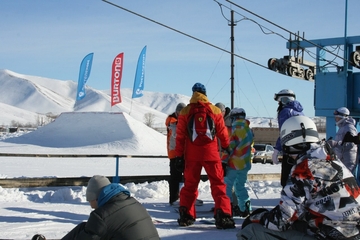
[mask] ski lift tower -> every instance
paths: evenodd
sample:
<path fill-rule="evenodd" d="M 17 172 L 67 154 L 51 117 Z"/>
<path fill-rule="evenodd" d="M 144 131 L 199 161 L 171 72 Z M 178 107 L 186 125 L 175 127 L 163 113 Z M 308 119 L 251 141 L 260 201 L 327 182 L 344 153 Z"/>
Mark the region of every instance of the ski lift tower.
<path fill-rule="evenodd" d="M 316 116 L 322 116 L 326 117 L 326 129 L 327 137 L 334 136 L 336 135 L 335 119 L 333 114 L 336 109 L 340 107 L 347 107 L 350 111 L 352 117 L 358 122 L 360 118 L 360 72 L 353 72 L 353 68 L 360 68 L 360 36 L 346 37 L 301 41 L 296 40 L 288 42 L 286 47 L 290 50 L 293 49 L 303 49 L 316 47 L 316 63 L 315 68 L 316 74 L 314 74 L 315 86 L 314 104 Z M 335 71 L 331 72 L 327 66 L 328 62 L 324 62 L 324 53 L 328 54 L 324 50 L 328 46 L 336 46 L 341 47 L 344 51 L 343 66 L 337 66 Z M 327 59 L 333 59 L 334 57 L 329 55 Z"/>
<path fill-rule="evenodd" d="M 291 40 L 292 32 L 286 46 L 289 51 L 289 55 L 279 59 L 271 57 L 268 61 L 268 66 L 271 70 L 294 77 L 310 81 L 315 81 L 314 92 L 314 98 L 315 116 L 322 116 L 326 117 L 326 130 L 327 138 L 335 136 L 336 132 L 336 128 L 335 119 L 333 114 L 336 109 L 340 107 L 346 107 L 350 110 L 350 114 L 359 124 L 360 116 L 360 71 L 354 72 L 353 69 L 360 69 L 360 36 L 347 37 L 347 0 L 345 2 L 345 32 L 344 37 L 312 40 L 306 40 L 297 33 L 294 40 Z M 316 62 L 314 63 L 304 60 L 304 52 L 307 48 L 316 48 Z M 343 50 L 343 57 L 336 54 L 334 50 L 330 51 L 327 49 L 334 46 L 339 50 Z M 334 70 L 330 72 L 330 66 L 335 66 Z M 291 54 L 293 50 L 294 55 Z M 359 132 L 359 126 L 357 126 Z"/>

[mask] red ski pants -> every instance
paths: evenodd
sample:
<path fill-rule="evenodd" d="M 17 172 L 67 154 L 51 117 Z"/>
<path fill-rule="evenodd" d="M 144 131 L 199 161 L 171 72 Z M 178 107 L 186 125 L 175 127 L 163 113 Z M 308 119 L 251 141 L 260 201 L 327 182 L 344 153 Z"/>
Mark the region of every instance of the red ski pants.
<path fill-rule="evenodd" d="M 217 209 L 221 209 L 225 213 L 231 215 L 231 207 L 230 200 L 226 194 L 226 185 L 223 178 L 223 171 L 221 161 L 185 161 L 184 180 L 185 178 L 184 185 L 180 192 L 180 206 L 185 206 L 188 210 L 190 215 L 196 218 L 195 202 L 198 196 L 198 185 L 200 181 L 202 167 L 204 167 L 209 179 L 212 197 L 213 197 L 215 204 L 215 209 L 214 216 Z"/>

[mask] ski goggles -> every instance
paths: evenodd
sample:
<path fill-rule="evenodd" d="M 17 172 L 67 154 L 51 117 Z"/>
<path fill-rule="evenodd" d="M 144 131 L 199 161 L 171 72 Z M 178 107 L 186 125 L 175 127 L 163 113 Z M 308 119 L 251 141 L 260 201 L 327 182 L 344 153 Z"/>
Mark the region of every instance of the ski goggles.
<path fill-rule="evenodd" d="M 334 112 L 335 117 L 336 116 L 347 117 L 348 115 L 342 113 L 337 111 L 336 109 Z"/>

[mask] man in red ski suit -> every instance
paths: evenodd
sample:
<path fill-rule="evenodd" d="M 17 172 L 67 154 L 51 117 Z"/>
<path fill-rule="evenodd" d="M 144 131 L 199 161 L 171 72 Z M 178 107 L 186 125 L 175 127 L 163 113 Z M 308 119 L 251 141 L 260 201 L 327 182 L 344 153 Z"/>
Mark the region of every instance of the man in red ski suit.
<path fill-rule="evenodd" d="M 229 145 L 229 138 L 227 130 L 225 126 L 221 110 L 217 107 L 210 103 L 206 95 L 206 91 L 205 86 L 200 83 L 196 83 L 192 88 L 193 94 L 190 100 L 190 104 L 183 108 L 178 117 L 178 123 L 176 133 L 176 146 L 175 151 L 178 157 L 185 159 L 184 177 L 185 181 L 184 186 L 181 190 L 180 195 L 180 209 L 179 207 L 180 217 L 178 220 L 179 226 L 188 226 L 194 223 L 196 216 L 195 202 L 198 195 L 198 186 L 200 179 L 203 166 L 210 180 L 211 193 L 215 203 L 214 215 L 216 227 L 220 229 L 234 228 L 235 224 L 231 216 L 231 206 L 230 201 L 226 194 L 226 186 L 223 179 L 223 171 L 218 149 L 218 143 L 217 138 L 220 140 L 222 149 L 228 149 Z M 188 126 L 190 118 L 191 108 L 195 107 L 198 101 L 208 105 L 211 110 L 214 124 L 216 131 L 216 137 L 210 142 L 203 145 L 196 145 L 192 142 L 188 132 Z"/>

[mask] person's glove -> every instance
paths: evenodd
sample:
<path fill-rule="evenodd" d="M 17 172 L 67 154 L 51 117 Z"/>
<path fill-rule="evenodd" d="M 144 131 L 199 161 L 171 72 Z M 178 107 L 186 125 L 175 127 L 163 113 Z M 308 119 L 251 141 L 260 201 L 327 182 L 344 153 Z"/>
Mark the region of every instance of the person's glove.
<path fill-rule="evenodd" d="M 176 170 L 183 173 L 184 171 L 185 165 L 185 161 L 183 156 L 179 157 L 178 156 L 176 157 L 171 161 L 175 161 L 175 166 Z"/>
<path fill-rule="evenodd" d="M 263 225 L 267 228 L 272 230 L 276 230 L 285 231 L 290 227 L 290 223 L 289 223 L 283 219 L 281 210 L 279 205 L 277 205 L 277 206 L 267 213 L 265 213 L 260 221 L 264 223 Z"/>
<path fill-rule="evenodd" d="M 270 211 L 265 208 L 259 208 L 255 210 L 243 221 L 242 228 L 243 229 L 248 225 L 252 223 L 258 223 L 262 225 L 264 225 L 264 221 L 265 217 L 269 212 Z"/>
<path fill-rule="evenodd" d="M 359 144 L 360 142 L 360 134 L 359 132 L 356 136 L 352 136 L 350 132 L 347 132 L 344 137 L 341 145 L 343 145 L 345 141 L 346 142 L 352 142 L 356 144 Z"/>
<path fill-rule="evenodd" d="M 278 157 L 279 151 L 276 149 L 275 148 L 272 156 L 272 160 L 273 164 L 279 164 L 279 160 Z"/>
<path fill-rule="evenodd" d="M 230 157 L 231 151 L 231 150 L 229 146 L 226 148 L 222 150 L 225 151 Z"/>

